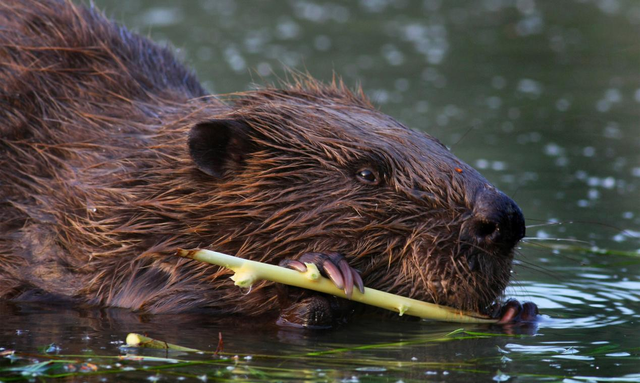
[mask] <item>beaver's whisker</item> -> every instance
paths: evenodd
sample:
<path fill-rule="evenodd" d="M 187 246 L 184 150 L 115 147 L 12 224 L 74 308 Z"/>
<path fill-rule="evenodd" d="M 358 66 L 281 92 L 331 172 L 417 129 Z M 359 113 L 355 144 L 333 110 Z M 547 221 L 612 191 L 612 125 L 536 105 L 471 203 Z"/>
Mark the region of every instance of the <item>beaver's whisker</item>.
<path fill-rule="evenodd" d="M 626 230 L 618 226 L 602 222 L 594 221 L 583 221 L 579 220 L 565 221 L 548 221 L 531 218 L 527 218 L 528 221 L 538 221 L 546 223 L 535 224 L 526 226 L 527 229 L 532 228 L 549 226 L 572 225 L 578 224 L 593 225 L 602 227 L 618 231 L 622 234 L 633 238 L 637 238 L 639 237 L 637 233 Z"/>
<path fill-rule="evenodd" d="M 578 264 L 581 262 L 580 259 L 577 259 L 564 252 L 554 253 L 550 253 L 554 250 L 559 250 L 555 247 L 546 245 L 543 243 L 536 243 L 532 242 L 527 244 L 529 251 L 535 251 L 539 253 L 542 252 L 551 256 L 572 262 Z M 518 261 L 522 262 L 522 258 L 525 255 L 521 252 L 517 253 L 522 255 Z"/>
<path fill-rule="evenodd" d="M 553 222 L 549 222 L 536 224 L 525 225 L 527 229 L 540 227 L 557 226 L 571 224 L 575 223 L 572 221 L 551 221 Z"/>
<path fill-rule="evenodd" d="M 518 252 L 518 267 L 524 269 L 533 271 L 547 276 L 558 280 L 558 276 L 549 269 L 546 268 L 542 265 L 538 263 L 526 260 L 526 256 Z M 516 280 L 515 277 L 512 282 Z"/>
<path fill-rule="evenodd" d="M 540 237 L 526 237 L 522 239 L 523 244 L 524 243 L 530 243 L 530 241 L 534 241 L 545 242 L 547 241 L 552 242 L 562 242 L 579 243 L 584 244 L 592 247 L 592 243 L 588 241 L 576 239 L 574 238 L 562 238 Z"/>

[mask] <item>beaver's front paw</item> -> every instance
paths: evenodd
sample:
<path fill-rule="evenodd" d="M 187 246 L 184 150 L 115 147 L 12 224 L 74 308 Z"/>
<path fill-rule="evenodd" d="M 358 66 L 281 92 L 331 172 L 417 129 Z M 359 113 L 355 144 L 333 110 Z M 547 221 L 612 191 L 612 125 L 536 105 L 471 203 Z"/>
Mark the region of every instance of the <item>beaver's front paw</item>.
<path fill-rule="evenodd" d="M 495 306 L 493 312 L 493 318 L 499 319 L 498 324 L 504 324 L 518 322 L 532 322 L 537 320 L 539 314 L 538 307 L 532 302 L 525 302 L 522 304 L 518 301 L 514 299 L 511 299 L 504 304 Z"/>
<path fill-rule="evenodd" d="M 323 329 L 333 327 L 336 322 L 335 310 L 330 301 L 330 298 L 319 295 L 310 295 L 298 296 L 298 301 L 293 301 L 289 299 L 285 300 L 286 304 L 283 305 L 283 299 L 280 297 L 281 291 L 279 291 L 279 300 L 281 304 L 280 315 L 276 323 L 280 326 L 293 327 L 299 327 L 311 329 Z M 286 290 L 291 290 L 294 288 L 290 288 Z"/>
<path fill-rule="evenodd" d="M 277 291 L 280 308 L 280 316 L 277 323 L 283 326 L 288 326 L 310 328 L 328 328 L 344 321 L 351 311 L 351 306 L 349 301 L 332 296 L 303 289 L 290 287 L 282 284 L 277 284 Z M 347 297 L 351 297 L 355 285 L 360 292 L 364 292 L 364 285 L 358 272 L 349 266 L 344 257 L 337 253 L 306 253 L 297 260 L 284 260 L 280 262 L 280 266 L 290 268 L 302 272 L 308 271 L 305 263 L 312 263 L 316 265 L 323 276 L 329 278 L 339 289 L 343 289 Z"/>
<path fill-rule="evenodd" d="M 334 252 L 329 253 L 307 253 L 301 256 L 299 260 L 292 260 L 288 259 L 281 261 L 279 265 L 283 267 L 287 267 L 302 272 L 306 272 L 307 268 L 305 263 L 312 263 L 316 265 L 323 275 L 331 280 L 339 289 L 343 289 L 348 299 L 350 299 L 355 285 L 361 293 L 364 293 L 364 287 L 363 282 L 357 270 L 351 268 L 345 258 L 341 254 Z"/>

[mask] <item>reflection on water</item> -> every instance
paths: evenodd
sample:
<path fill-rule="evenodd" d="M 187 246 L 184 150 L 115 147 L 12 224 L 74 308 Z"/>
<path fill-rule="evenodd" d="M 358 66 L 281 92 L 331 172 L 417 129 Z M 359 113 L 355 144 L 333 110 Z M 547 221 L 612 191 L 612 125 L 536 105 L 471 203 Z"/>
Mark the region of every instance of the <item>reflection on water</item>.
<path fill-rule="evenodd" d="M 635 372 L 636 338 L 615 337 L 611 332 L 613 328 L 627 332 L 633 330 L 634 315 L 586 317 L 587 310 L 571 313 L 568 319 L 564 309 L 559 311 L 565 318 L 553 315 L 545 318 L 535 326 L 503 326 L 467 325 L 464 332 L 457 331 L 460 325 L 384 317 L 363 318 L 355 323 L 330 331 L 306 331 L 277 327 L 259 320 L 226 320 L 204 315 L 180 315 L 146 316 L 123 310 L 67 309 L 63 307 L 24 303 L 1 303 L 0 350 L 0 380 L 21 375 L 2 369 L 38 365 L 50 360 L 61 359 L 67 362 L 56 374 L 70 373 L 88 365 L 93 368 L 83 380 L 98 381 L 180 380 L 184 378 L 279 379 L 298 381 L 303 377 L 314 380 L 329 381 L 346 379 L 356 381 L 373 377 L 396 380 L 433 378 L 439 381 L 474 382 L 504 375 L 525 377 L 532 376 L 555 378 L 580 374 L 597 366 L 610 374 L 617 370 L 621 376 Z M 205 354 L 122 348 L 128 332 L 138 332 L 173 343 L 202 350 Z M 223 340 L 224 347 L 222 356 L 212 355 L 218 346 L 219 335 Z M 26 376 L 52 373 L 28 370 Z M 527 284 L 526 289 L 531 291 L 540 286 Z M 17 350 L 17 354 L 6 354 L 10 350 Z M 588 366 L 577 362 L 592 361 Z M 551 294 L 548 299 L 553 300 L 558 296 Z"/>
<path fill-rule="evenodd" d="M 587 246 L 634 252 L 640 247 L 640 136 L 638 129 L 640 98 L 640 3 L 632 0 L 569 0 L 561 2 L 528 0 L 406 1 L 282 1 L 246 2 L 223 0 L 177 2 L 170 0 L 95 0 L 110 15 L 158 41 L 171 42 L 213 93 L 232 93 L 283 78 L 283 65 L 306 71 L 328 81 L 336 71 L 350 84 L 359 83 L 382 110 L 415 128 L 430 131 L 519 203 L 527 217 L 529 241 L 520 251 L 509 296 L 535 301 L 546 316 L 536 328 L 465 326 L 466 330 L 502 336 L 450 335 L 459 325 L 373 318 L 333 331 L 316 333 L 286 330 L 239 321 L 220 322 L 219 318 L 184 316 L 145 317 L 120 310 L 79 310 L 23 304 L 0 304 L 0 369 L 44 361 L 41 354 L 118 356 L 127 333 L 133 331 L 203 350 L 214 351 L 222 332 L 228 359 L 215 359 L 209 354 L 170 355 L 174 359 L 207 362 L 178 369 L 152 370 L 161 362 L 99 361 L 100 371 L 123 369 L 116 374 L 86 375 L 86 381 L 213 379 L 345 380 L 511 381 L 638 381 L 638 302 L 640 297 L 639 258 L 611 253 L 557 251 L 548 239 L 577 239 Z M 21 374 L 1 369 L 0 381 Z M 7 350 L 23 352 L 18 361 Z"/>

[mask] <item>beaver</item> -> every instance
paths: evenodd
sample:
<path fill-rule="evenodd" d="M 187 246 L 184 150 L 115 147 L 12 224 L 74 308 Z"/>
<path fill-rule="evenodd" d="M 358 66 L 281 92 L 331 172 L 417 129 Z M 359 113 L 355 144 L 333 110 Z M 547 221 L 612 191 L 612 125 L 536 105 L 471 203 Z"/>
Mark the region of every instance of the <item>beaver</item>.
<path fill-rule="evenodd" d="M 334 322 L 336 306 L 329 297 L 285 291 L 265 282 L 257 285 L 247 294 L 232 285 L 229 271 L 176 256 L 177 249 L 208 248 L 242 257 L 302 269 L 301 260 L 314 260 L 336 284 L 349 292 L 364 285 L 413 298 L 477 312 L 490 312 L 509 281 L 514 248 L 525 234 L 524 217 L 516 204 L 429 134 L 411 130 L 373 107 L 361 90 L 350 91 L 339 79 L 325 85 L 304 74 L 293 75 L 287 83 L 227 96 L 210 95 L 170 51 L 110 21 L 100 11 L 63 0 L 4 0 L 0 5 L 0 298 L 19 300 L 66 300 L 78 304 L 117 307 L 154 314 L 206 309 L 220 315 L 260 316 L 282 310 L 285 323 L 319 327 Z M 535 305 L 510 302 L 493 314 L 505 321 L 536 316 Z"/>

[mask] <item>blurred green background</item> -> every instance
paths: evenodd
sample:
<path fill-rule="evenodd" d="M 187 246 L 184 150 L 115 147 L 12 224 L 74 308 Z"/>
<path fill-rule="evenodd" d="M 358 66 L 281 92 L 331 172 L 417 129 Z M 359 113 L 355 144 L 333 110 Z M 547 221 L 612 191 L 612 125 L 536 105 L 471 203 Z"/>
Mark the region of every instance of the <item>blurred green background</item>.
<path fill-rule="evenodd" d="M 639 108 L 640 102 L 640 2 L 616 0 L 579 0 L 545 1 L 524 0 L 268 1 L 196 0 L 180 2 L 165 0 L 95 0 L 95 4 L 114 19 L 162 43 L 173 45 L 212 93 L 231 93 L 278 80 L 285 66 L 302 70 L 328 82 L 336 74 L 352 85 L 361 84 L 378 107 L 414 128 L 424 130 L 440 138 L 454 153 L 484 173 L 495 184 L 518 201 L 531 225 L 549 221 L 576 222 L 570 225 L 530 228 L 527 235 L 595 240 L 599 246 L 638 249 L 640 228 L 639 196 L 640 164 Z"/>

